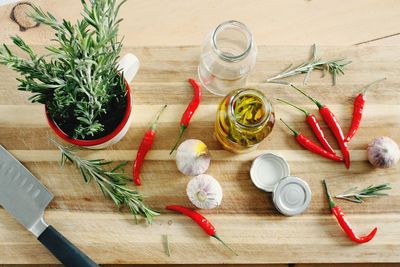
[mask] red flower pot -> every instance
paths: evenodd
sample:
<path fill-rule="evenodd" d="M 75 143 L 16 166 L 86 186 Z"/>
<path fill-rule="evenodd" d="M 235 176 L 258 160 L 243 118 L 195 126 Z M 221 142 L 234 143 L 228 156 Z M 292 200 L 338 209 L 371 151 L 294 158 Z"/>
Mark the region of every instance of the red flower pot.
<path fill-rule="evenodd" d="M 102 149 L 109 146 L 114 144 L 121 140 L 127 132 L 131 124 L 132 120 L 131 112 L 132 110 L 132 101 L 131 90 L 128 84 L 132 81 L 138 70 L 140 65 L 139 61 L 135 55 L 131 54 L 127 54 L 119 61 L 119 66 L 121 70 L 124 75 L 126 88 L 127 92 L 126 96 L 127 98 L 127 103 L 124 116 L 121 121 L 114 130 L 110 133 L 102 137 L 96 139 L 90 140 L 85 140 L 77 139 L 73 138 L 64 132 L 56 123 L 49 114 L 46 105 L 45 110 L 46 117 L 49 125 L 57 136 L 69 143 L 87 148 L 94 149 Z"/>

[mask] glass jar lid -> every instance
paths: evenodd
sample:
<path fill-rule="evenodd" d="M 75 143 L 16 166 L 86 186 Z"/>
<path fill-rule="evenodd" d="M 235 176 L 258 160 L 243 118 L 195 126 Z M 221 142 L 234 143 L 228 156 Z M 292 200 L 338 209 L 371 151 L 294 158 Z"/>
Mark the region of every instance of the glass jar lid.
<path fill-rule="evenodd" d="M 310 188 L 306 182 L 298 177 L 293 176 L 289 176 L 284 178 L 277 183 L 273 191 L 273 200 L 274 204 L 278 211 L 285 215 L 290 216 L 296 215 L 301 213 L 306 210 L 311 200 L 311 192 Z"/>
<path fill-rule="evenodd" d="M 283 158 L 274 154 L 270 153 L 266 153 L 257 157 L 253 162 L 250 171 L 250 176 L 252 181 L 256 187 L 264 191 L 268 192 L 272 192 L 275 186 L 281 179 L 290 175 L 290 169 L 287 161 Z"/>

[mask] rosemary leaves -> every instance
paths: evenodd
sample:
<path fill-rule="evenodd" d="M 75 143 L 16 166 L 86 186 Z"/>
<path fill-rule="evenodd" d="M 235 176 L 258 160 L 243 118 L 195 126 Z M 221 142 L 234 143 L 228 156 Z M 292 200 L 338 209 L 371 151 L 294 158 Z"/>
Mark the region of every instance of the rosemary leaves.
<path fill-rule="evenodd" d="M 126 182 L 130 179 L 124 175 L 123 168 L 126 164 L 126 162 L 121 163 L 113 167 L 109 170 L 107 170 L 103 167 L 111 167 L 112 161 L 106 161 L 102 159 L 98 159 L 90 160 L 79 157 L 71 148 L 65 147 L 51 140 L 62 153 L 61 166 L 64 166 L 65 162 L 68 161 L 74 164 L 80 171 L 85 182 L 88 183 L 92 180 L 95 181 L 102 191 L 105 197 L 110 197 L 118 208 L 122 206 L 127 206 L 137 222 L 137 215 L 144 217 L 148 223 L 152 222 L 154 216 L 160 215 L 159 213 L 146 206 L 143 202 L 143 196 L 136 191 L 131 189 L 126 186 Z"/>
<path fill-rule="evenodd" d="M 357 203 L 362 203 L 364 198 L 376 197 L 381 196 L 387 196 L 388 194 L 380 192 L 386 190 L 390 190 L 391 188 L 389 183 L 383 183 L 385 184 L 375 185 L 371 185 L 363 189 L 359 190 L 357 186 L 352 187 L 340 194 L 335 196 L 335 198 L 342 199 Z"/>
<path fill-rule="evenodd" d="M 316 48 L 315 43 L 311 49 L 312 51 L 310 60 L 304 62 L 297 66 L 293 67 L 292 68 L 293 64 L 291 64 L 283 71 L 275 76 L 268 78 L 265 82 L 276 83 L 282 83 L 281 79 L 301 74 L 306 74 L 303 81 L 303 84 L 306 85 L 309 79 L 310 74 L 314 70 L 319 70 L 323 72 L 321 77 L 324 77 L 329 72 L 332 76 L 332 84 L 336 86 L 337 75 L 344 75 L 344 67 L 352 62 L 345 59 L 345 58 L 329 60 L 323 60 L 319 58 L 316 58 Z"/>
<path fill-rule="evenodd" d="M 119 22 L 118 13 L 125 0 L 118 3 L 117 0 L 86 1 L 82 0 L 83 12 L 81 13 L 83 18 L 75 23 L 65 20 L 58 20 L 50 13 L 44 11 L 32 4 L 33 11 L 30 15 L 35 22 L 48 26 L 55 32 L 53 45 L 45 47 L 48 51 L 46 55 L 39 55 L 20 37 L 16 36 L 10 37 L 14 44 L 25 56 L 21 57 L 6 45 L 0 46 L 0 64 L 4 64 L 20 74 L 18 89 L 34 93 L 28 100 L 46 105 L 49 115 L 63 131 L 75 138 L 84 139 L 100 137 L 104 135 L 111 126 L 107 125 L 113 116 L 116 109 L 124 111 L 126 104 L 126 90 L 123 77 L 117 73 L 120 71 L 117 61 L 123 44 L 118 37 Z"/>

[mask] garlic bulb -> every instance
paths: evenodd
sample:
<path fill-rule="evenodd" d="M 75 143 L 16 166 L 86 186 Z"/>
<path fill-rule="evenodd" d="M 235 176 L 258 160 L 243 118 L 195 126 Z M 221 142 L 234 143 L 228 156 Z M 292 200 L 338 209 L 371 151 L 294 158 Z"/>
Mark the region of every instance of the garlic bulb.
<path fill-rule="evenodd" d="M 188 176 L 196 176 L 205 172 L 209 168 L 211 158 L 207 146 L 202 141 L 195 139 L 189 139 L 180 144 L 177 150 L 176 157 L 176 164 L 179 171 Z"/>
<path fill-rule="evenodd" d="M 388 168 L 394 165 L 399 161 L 400 157 L 400 150 L 397 144 L 392 139 L 388 137 L 383 136 L 375 139 L 368 145 L 368 159 L 374 167 L 383 168 Z"/>
<path fill-rule="evenodd" d="M 202 174 L 192 178 L 188 183 L 186 191 L 189 198 L 192 203 L 197 207 L 203 209 L 211 209 L 216 207 L 220 205 L 222 200 L 223 192 L 222 194 L 222 189 L 219 183 L 216 179 L 211 176 L 206 174 Z"/>

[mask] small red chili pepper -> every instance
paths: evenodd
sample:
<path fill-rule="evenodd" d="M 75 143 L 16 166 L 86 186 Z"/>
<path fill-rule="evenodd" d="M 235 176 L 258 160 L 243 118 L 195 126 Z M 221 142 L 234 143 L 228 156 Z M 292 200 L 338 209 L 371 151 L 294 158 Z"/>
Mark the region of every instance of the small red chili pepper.
<path fill-rule="evenodd" d="M 343 155 L 344 162 L 347 169 L 350 167 L 350 155 L 349 150 L 347 144 L 344 139 L 344 135 L 339 123 L 336 117 L 333 112 L 331 112 L 329 108 L 325 105 L 323 105 L 318 101 L 301 90 L 293 85 L 294 84 L 290 84 L 292 87 L 304 95 L 316 104 L 323 119 L 327 124 L 331 130 L 335 137 L 338 143 L 340 149 Z"/>
<path fill-rule="evenodd" d="M 217 235 L 215 227 L 212 225 L 210 221 L 205 218 L 205 217 L 193 210 L 182 206 L 176 205 L 168 205 L 170 206 L 166 206 L 166 209 L 173 211 L 175 211 L 183 214 L 189 217 L 195 222 L 203 229 L 205 233 L 221 242 L 222 244 L 230 250 L 237 256 L 239 255 L 229 246 Z"/>
<path fill-rule="evenodd" d="M 366 100 L 366 93 L 367 91 L 371 86 L 376 84 L 386 79 L 387 78 L 383 78 L 383 79 L 378 80 L 371 83 L 365 86 L 361 90 L 361 91 L 356 97 L 354 101 L 353 108 L 353 115 L 351 124 L 350 129 L 345 139 L 345 142 L 349 142 L 353 136 L 354 136 L 358 129 L 360 125 L 362 117 L 364 107 Z"/>
<path fill-rule="evenodd" d="M 305 114 L 306 118 L 306 121 L 313 131 L 317 138 L 325 149 L 329 152 L 333 154 L 336 154 L 326 138 L 322 129 L 315 115 L 302 108 L 299 107 L 287 101 L 281 99 L 277 99 L 277 100 L 287 104 L 301 111 Z"/>
<path fill-rule="evenodd" d="M 375 227 L 368 235 L 364 236 L 359 236 L 357 235 L 352 227 L 345 217 L 345 215 L 341 207 L 335 204 L 328 190 L 327 184 L 325 180 L 323 180 L 323 183 L 326 193 L 331 211 L 335 216 L 338 222 L 342 228 L 351 240 L 357 243 L 365 243 L 369 241 L 375 236 L 378 229 Z"/>
<path fill-rule="evenodd" d="M 140 172 L 145 157 L 147 153 L 151 148 L 156 134 L 155 129 L 156 131 L 157 124 L 160 116 L 167 106 L 165 104 L 157 114 L 155 119 L 151 126 L 146 132 L 142 140 L 137 153 L 133 168 L 133 180 L 136 185 L 141 185 Z"/>
<path fill-rule="evenodd" d="M 198 107 L 200 103 L 201 99 L 201 88 L 199 84 L 193 79 L 189 78 L 188 81 L 190 83 L 194 90 L 194 94 L 192 99 L 182 116 L 180 123 L 181 129 L 180 127 L 180 132 L 177 140 L 170 152 L 171 155 L 174 150 L 175 150 L 178 144 L 181 139 L 184 132 L 188 126 L 191 119 L 194 113 Z"/>
<path fill-rule="evenodd" d="M 301 133 L 297 132 L 281 119 L 280 119 L 293 133 L 297 142 L 302 146 L 308 150 L 312 152 L 334 161 L 343 161 L 343 159 L 335 154 L 329 152 L 320 146 L 314 143 L 306 137 Z"/>

